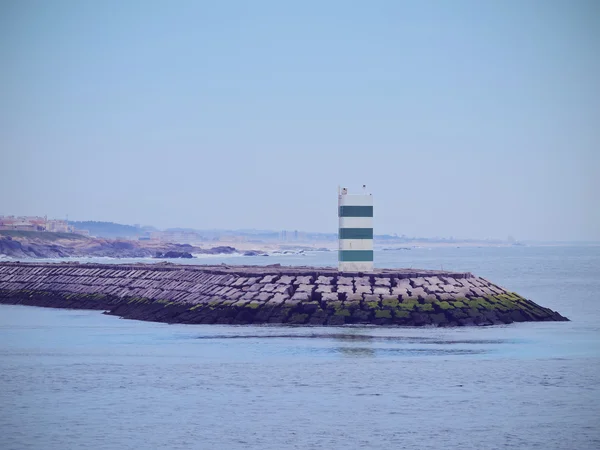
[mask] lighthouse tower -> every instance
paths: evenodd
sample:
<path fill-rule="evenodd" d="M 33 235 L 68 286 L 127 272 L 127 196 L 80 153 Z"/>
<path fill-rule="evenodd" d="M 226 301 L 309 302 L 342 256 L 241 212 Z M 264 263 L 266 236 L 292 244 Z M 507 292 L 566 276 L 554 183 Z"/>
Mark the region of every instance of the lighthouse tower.
<path fill-rule="evenodd" d="M 373 271 L 373 199 L 371 194 L 367 193 L 365 184 L 363 186 L 363 192 L 359 194 L 349 194 L 347 188 L 342 188 L 338 193 L 339 240 L 338 267 L 340 271 L 365 272 Z"/>

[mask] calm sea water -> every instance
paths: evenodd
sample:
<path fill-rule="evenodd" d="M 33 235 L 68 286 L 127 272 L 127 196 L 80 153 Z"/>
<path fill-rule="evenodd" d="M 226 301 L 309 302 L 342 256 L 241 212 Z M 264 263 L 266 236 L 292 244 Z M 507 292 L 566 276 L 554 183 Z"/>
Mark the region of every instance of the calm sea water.
<path fill-rule="evenodd" d="M 600 449 L 600 247 L 518 247 L 488 248 L 420 249 L 377 253 L 379 266 L 469 270 L 572 318 L 568 323 L 527 323 L 481 328 L 383 328 L 365 327 L 315 328 L 170 325 L 123 320 L 96 312 L 0 306 L 0 449 L 128 449 L 151 448 L 196 449 L 296 448 L 335 449 L 447 448 L 488 449 L 499 448 Z M 314 253 L 305 256 L 220 258 L 193 261 L 216 263 L 334 265 L 335 253 Z"/>

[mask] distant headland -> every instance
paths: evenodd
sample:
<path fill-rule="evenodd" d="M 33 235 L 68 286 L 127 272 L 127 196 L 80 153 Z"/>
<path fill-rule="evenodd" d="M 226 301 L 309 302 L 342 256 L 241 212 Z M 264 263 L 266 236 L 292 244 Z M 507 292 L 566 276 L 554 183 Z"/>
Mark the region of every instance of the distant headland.
<path fill-rule="evenodd" d="M 258 230 L 252 229 L 230 230 L 203 230 L 188 228 L 170 228 L 161 230 L 152 226 L 130 225 L 101 221 L 76 221 L 58 220 L 37 216 L 0 216 L 0 254 L 15 258 L 108 257 L 120 258 L 171 257 L 188 257 L 195 254 L 221 254 L 236 253 L 254 255 L 275 252 L 321 250 L 338 250 L 338 233 L 316 232 L 307 232 L 296 230 Z M 488 239 L 489 240 L 442 238 L 421 238 L 395 234 L 375 234 L 372 239 L 377 250 L 409 249 L 423 247 L 515 246 L 523 244 L 510 237 L 506 240 Z"/>

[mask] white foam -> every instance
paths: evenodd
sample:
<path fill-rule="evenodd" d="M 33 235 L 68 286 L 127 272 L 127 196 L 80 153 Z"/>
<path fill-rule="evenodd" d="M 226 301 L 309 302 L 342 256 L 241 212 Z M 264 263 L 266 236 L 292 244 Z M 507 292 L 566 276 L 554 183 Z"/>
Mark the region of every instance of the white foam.
<path fill-rule="evenodd" d="M 238 257 L 245 256 L 243 255 L 245 254 L 236 252 L 237 253 L 230 253 L 212 254 L 196 253 L 192 253 L 192 257 L 202 259 L 207 258 L 221 258 L 234 257 Z"/>

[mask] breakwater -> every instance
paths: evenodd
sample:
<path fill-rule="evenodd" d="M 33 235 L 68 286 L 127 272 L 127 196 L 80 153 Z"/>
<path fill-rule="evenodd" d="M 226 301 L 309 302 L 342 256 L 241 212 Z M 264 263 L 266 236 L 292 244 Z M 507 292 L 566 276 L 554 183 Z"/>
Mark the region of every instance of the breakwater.
<path fill-rule="evenodd" d="M 486 280 L 468 273 L 406 269 L 386 269 L 368 273 L 342 273 L 330 268 L 263 266 L 186 266 L 171 264 L 141 264 L 117 265 L 66 263 L 0 263 L 0 303 L 62 308 L 95 309 L 125 318 L 169 323 L 206 324 L 264 324 L 328 325 L 361 324 L 419 326 L 425 325 L 448 326 L 488 325 L 527 321 L 569 320 L 554 312 Z"/>

